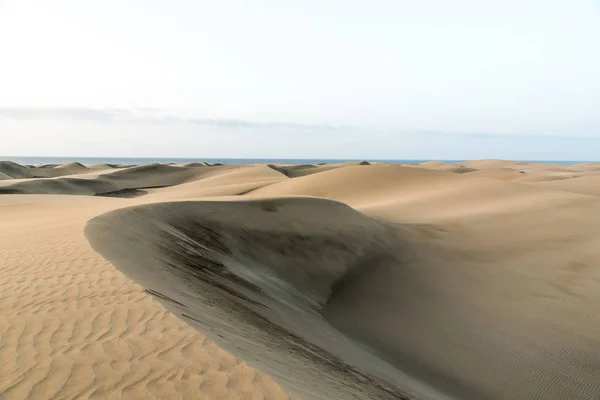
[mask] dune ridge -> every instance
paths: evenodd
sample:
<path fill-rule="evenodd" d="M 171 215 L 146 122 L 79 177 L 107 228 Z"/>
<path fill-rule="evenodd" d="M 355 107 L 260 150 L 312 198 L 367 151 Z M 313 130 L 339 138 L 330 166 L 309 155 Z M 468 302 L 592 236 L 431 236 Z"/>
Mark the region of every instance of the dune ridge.
<path fill-rule="evenodd" d="M 76 162 L 60 165 L 25 166 L 9 161 L 0 161 L 0 174 L 8 179 L 18 180 L 35 178 L 39 179 L 48 178 L 55 178 L 64 176 L 81 175 L 91 172 L 91 169 L 81 164 Z M 111 168 L 107 165 L 97 165 L 92 169 L 101 171 Z"/>
<path fill-rule="evenodd" d="M 78 169 L 66 165 L 64 169 L 69 171 L 66 176 L 50 179 L 34 179 L 23 181 L 21 180 L 15 183 L 7 182 L 0 187 L 0 194 L 56 194 L 99 195 L 127 190 L 135 190 L 171 186 L 208 176 L 216 171 L 206 169 L 170 166 L 168 165 L 152 164 L 131 167 L 117 170 L 111 169 L 104 174 L 92 173 L 89 177 L 83 176 L 74 176 L 73 172 Z M 85 167 L 85 173 L 91 171 Z M 83 175 L 84 171 L 79 171 Z M 224 167 L 228 169 L 233 167 Z"/>
<path fill-rule="evenodd" d="M 366 259 L 373 260 L 384 256 L 384 242 L 389 242 L 388 231 L 385 227 L 338 203 L 319 199 L 293 198 L 236 202 L 186 203 L 162 203 L 118 211 L 92 220 L 85 231 L 95 249 L 157 296 L 158 300 L 185 320 L 212 334 L 212 338 L 223 348 L 243 356 L 271 375 L 287 383 L 292 392 L 308 399 L 344 399 L 349 397 L 369 399 L 408 398 L 406 394 L 379 380 L 374 371 L 385 371 L 387 376 L 397 379 L 404 375 L 343 337 L 319 315 L 333 294 L 332 287 Z M 154 258 L 164 260 L 163 267 L 172 272 L 165 275 L 159 273 L 160 268 L 148 270 Z M 370 366 L 366 372 L 354 371 L 360 360 Z M 153 233 L 151 238 L 135 238 L 140 229 Z M 197 289 L 178 291 L 187 282 L 193 282 Z M 245 219 L 230 218 L 232 214 L 245 214 Z M 288 370 L 283 375 L 279 366 L 284 362 Z M 243 269 L 246 262 L 255 266 L 252 270 Z M 307 218 L 311 210 L 316 211 L 313 218 Z M 354 380 L 348 379 L 347 374 L 358 376 Z M 313 263 L 313 269 L 306 269 L 308 263 Z M 198 212 L 208 217 L 198 219 Z M 322 210 L 327 212 L 328 218 L 323 218 Z M 410 381 L 406 378 L 405 386 L 410 386 Z M 304 215 L 300 221 L 295 215 Z M 323 249 L 323 243 L 332 247 Z M 348 357 L 352 363 L 343 362 Z M 272 242 L 277 248 L 269 248 Z"/>
<path fill-rule="evenodd" d="M 29 168 L 10 161 L 0 161 L 0 172 L 9 179 L 29 178 L 33 177 L 33 174 Z"/>

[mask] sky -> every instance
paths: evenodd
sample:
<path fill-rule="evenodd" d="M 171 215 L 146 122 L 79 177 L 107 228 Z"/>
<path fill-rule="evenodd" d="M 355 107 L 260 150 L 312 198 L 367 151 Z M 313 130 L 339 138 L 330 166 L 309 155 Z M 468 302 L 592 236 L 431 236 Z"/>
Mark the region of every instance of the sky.
<path fill-rule="evenodd" d="M 454 159 L 497 158 L 559 160 L 600 160 L 600 0 L 363 0 L 216 0 L 212 1 L 192 0 L 0 0 L 0 156 L 208 157 L 410 159 Z"/>

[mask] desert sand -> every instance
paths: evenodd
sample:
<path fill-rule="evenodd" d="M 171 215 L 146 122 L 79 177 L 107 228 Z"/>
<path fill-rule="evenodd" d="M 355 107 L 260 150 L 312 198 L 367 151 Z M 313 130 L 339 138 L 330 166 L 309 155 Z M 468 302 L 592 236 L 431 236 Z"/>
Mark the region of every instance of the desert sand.
<path fill-rule="evenodd" d="M 481 160 L 454 164 L 435 162 L 406 166 L 364 162 L 329 165 L 157 165 L 128 166 L 71 164 L 35 168 L 0 161 L 0 399 L 595 399 L 600 392 L 600 194 L 600 164 L 557 165 L 499 160 Z"/>

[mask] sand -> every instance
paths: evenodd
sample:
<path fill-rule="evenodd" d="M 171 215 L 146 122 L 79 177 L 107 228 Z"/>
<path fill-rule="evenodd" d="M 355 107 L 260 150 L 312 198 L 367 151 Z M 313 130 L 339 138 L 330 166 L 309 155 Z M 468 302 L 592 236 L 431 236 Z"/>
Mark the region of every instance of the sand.
<path fill-rule="evenodd" d="M 167 311 L 138 285 L 123 275 L 91 249 L 83 233 L 87 221 L 99 213 L 128 205 L 128 200 L 86 196 L 26 195 L 0 196 L 0 315 L 0 398 L 4 400 L 27 399 L 289 399 L 288 395 L 273 381 L 219 348 L 210 340 Z"/>
<path fill-rule="evenodd" d="M 0 163 L 0 271 L 0 399 L 140 398 L 233 399 L 594 399 L 600 391 L 600 278 L 600 209 L 598 164 L 587 163 L 570 166 L 493 160 L 453 163 L 431 162 L 416 166 L 359 163 L 328 165 L 146 165 L 121 168 L 102 166 L 91 168 L 72 163 L 61 167 L 30 168 L 8 163 Z M 30 173 L 41 170 L 65 170 L 63 175 Z"/>
<path fill-rule="evenodd" d="M 99 171 L 110 172 L 105 170 L 113 168 L 106 164 L 102 164 L 96 165 L 91 168 L 76 162 L 60 165 L 27 166 L 22 165 L 9 161 L 0 161 L 0 179 L 12 179 L 17 180 L 35 178 L 50 178 L 72 176 L 77 175 L 81 177 L 92 174 L 87 177 L 95 177 Z M 97 172 L 94 174 L 90 173 Z"/>

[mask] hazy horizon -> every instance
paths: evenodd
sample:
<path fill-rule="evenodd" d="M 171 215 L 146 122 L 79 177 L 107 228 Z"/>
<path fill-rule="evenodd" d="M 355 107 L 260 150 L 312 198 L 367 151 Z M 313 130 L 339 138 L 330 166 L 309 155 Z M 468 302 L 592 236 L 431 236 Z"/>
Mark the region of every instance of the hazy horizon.
<path fill-rule="evenodd" d="M 299 164 L 311 164 L 367 161 L 372 162 L 406 164 L 417 164 L 434 161 L 440 161 L 446 163 L 454 163 L 458 164 L 471 161 L 481 161 L 481 159 L 400 159 L 358 158 L 238 158 L 216 157 L 122 157 L 100 156 L 94 157 L 72 156 L 0 156 L 0 161 L 10 161 L 25 165 L 38 165 L 65 164 L 73 162 L 78 162 L 84 165 L 102 164 L 104 163 L 120 165 L 155 163 L 171 163 L 184 164 L 202 162 L 229 164 L 255 164 L 276 163 Z M 541 163 L 549 163 L 571 165 L 588 162 L 600 162 L 599 160 L 570 160 L 562 159 L 558 160 L 544 159 L 507 159 L 506 162 Z M 497 159 L 484 159 L 491 161 L 500 161 Z"/>
<path fill-rule="evenodd" d="M 217 2 L 176 1 L 85 2 L 70 0 L 0 0 L 0 45 L 4 53 L 0 69 L 0 153 L 10 156 L 36 156 L 210 158 L 398 159 L 435 159 L 458 160 L 492 158 L 531 160 L 597 160 L 600 153 L 600 54 L 596 49 L 600 34 L 600 2 L 591 0 L 562 1 L 514 0 L 493 4 L 471 0 L 410 2 L 406 1 L 289 2 L 225 0 Z"/>

